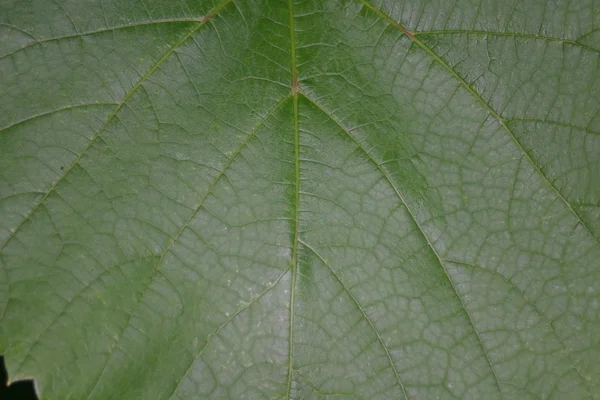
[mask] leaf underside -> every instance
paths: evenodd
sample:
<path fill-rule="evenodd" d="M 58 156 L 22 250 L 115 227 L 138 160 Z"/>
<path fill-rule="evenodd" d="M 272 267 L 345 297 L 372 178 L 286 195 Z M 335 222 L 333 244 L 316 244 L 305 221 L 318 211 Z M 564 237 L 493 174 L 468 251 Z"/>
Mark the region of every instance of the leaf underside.
<path fill-rule="evenodd" d="M 589 1 L 506 0 L 454 1 L 347 0 L 105 1 L 98 0 L 26 1 L 0 0 L 0 346 L 11 380 L 32 378 L 42 399 L 436 399 L 582 399 L 600 396 L 600 3 Z"/>

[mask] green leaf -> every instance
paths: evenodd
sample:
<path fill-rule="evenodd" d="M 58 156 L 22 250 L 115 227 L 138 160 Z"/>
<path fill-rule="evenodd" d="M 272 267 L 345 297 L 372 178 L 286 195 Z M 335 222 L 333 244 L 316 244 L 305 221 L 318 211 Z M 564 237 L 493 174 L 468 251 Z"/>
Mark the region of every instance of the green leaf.
<path fill-rule="evenodd" d="M 116 1 L 102 0 L 0 1 L 0 345 L 11 380 L 32 378 L 43 399 L 449 399 L 600 399 L 600 3 L 589 1 L 511 0 L 449 1 L 351 0 L 175 0 Z"/>

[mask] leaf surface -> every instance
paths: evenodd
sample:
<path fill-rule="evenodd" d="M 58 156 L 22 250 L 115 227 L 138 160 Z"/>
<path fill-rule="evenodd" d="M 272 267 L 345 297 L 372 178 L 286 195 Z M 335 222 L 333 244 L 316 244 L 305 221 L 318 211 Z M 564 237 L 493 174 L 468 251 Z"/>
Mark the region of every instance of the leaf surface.
<path fill-rule="evenodd" d="M 421 1 L 363 0 L 217 1 L 0 1 L 0 345 L 11 379 L 33 378 L 42 399 L 339 399 L 477 399 L 600 398 L 600 5 L 590 1 L 558 2 L 541 0 Z"/>

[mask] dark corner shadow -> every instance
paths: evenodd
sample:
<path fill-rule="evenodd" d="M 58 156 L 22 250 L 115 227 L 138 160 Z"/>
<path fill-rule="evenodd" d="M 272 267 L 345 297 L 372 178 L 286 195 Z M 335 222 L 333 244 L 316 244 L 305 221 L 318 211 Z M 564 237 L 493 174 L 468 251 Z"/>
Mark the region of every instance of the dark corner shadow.
<path fill-rule="evenodd" d="M 5 364 L 4 356 L 0 356 L 0 400 L 39 400 L 36 394 L 33 380 L 25 380 L 13 382 L 8 386 L 8 376 Z"/>

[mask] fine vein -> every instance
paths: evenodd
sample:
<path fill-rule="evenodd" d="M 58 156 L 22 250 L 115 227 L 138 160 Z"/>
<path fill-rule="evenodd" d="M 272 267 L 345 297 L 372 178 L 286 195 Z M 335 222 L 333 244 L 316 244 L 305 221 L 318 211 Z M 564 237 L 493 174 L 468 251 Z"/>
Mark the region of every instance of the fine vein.
<path fill-rule="evenodd" d="M 415 33 L 411 32 L 406 28 L 372 4 L 365 0 L 357 0 L 375 13 L 383 20 L 402 32 L 414 43 L 428 54 L 439 64 L 458 80 L 459 84 L 465 88 L 488 112 L 502 127 L 507 133 L 516 146 L 520 149 L 533 167 L 544 179 L 570 211 L 579 221 L 589 234 L 596 242 L 600 247 L 600 238 L 594 235 L 581 216 L 575 210 L 558 189 L 555 185 L 541 169 L 539 165 L 534 161 L 530 153 L 523 146 L 501 116 L 484 100 L 478 92 L 474 90 L 459 73 L 447 63 L 436 53 L 422 41 L 415 37 Z"/>
<path fill-rule="evenodd" d="M 85 36 L 90 36 L 124 29 L 135 28 L 143 26 L 147 26 L 178 23 L 182 24 L 187 23 L 204 23 L 206 18 L 174 18 L 170 19 L 162 19 L 152 20 L 103 28 L 97 30 L 89 31 L 68 35 L 60 36 L 37 40 L 27 44 L 9 53 L 0 56 L 0 60 L 10 56 L 34 46 L 50 42 L 84 37 Z M 208 15 L 213 15 L 212 13 Z"/>
<path fill-rule="evenodd" d="M 272 290 L 289 270 L 289 268 L 287 268 L 277 277 L 275 281 L 264 289 L 261 293 L 235 312 L 228 318 L 213 332 L 209 335 L 206 342 L 194 357 L 190 363 L 190 364 L 176 384 L 174 389 L 168 399 L 170 400 L 177 391 L 179 387 L 192 368 L 194 364 L 200 357 L 204 351 L 214 339 L 221 331 L 225 327 L 240 314 L 262 298 L 265 295 Z"/>
<path fill-rule="evenodd" d="M 168 242 L 160 254 L 158 262 L 155 265 L 153 273 L 147 284 L 138 297 L 137 302 L 133 310 L 129 314 L 129 319 L 124 325 L 117 339 L 109 352 L 109 356 L 95 385 L 90 394 L 89 399 L 98 385 L 109 363 L 111 355 L 129 324 L 133 316 L 135 311 L 140 304 L 143 296 L 150 286 L 155 277 L 159 272 L 159 268 L 166 254 L 189 225 L 195 216 L 201 208 L 205 201 L 212 192 L 218 183 L 225 175 L 225 173 L 230 167 L 250 140 L 271 115 L 277 110 L 291 97 L 288 95 L 279 102 L 259 121 L 252 131 L 247 135 L 245 139 L 232 155 L 211 183 L 207 191 L 202 197 L 190 216 L 179 230 Z"/>
<path fill-rule="evenodd" d="M 291 261 L 291 271 L 292 275 L 290 291 L 289 341 L 288 354 L 288 372 L 286 396 L 289 400 L 291 396 L 292 384 L 293 358 L 294 328 L 294 307 L 298 259 L 297 255 L 298 251 L 299 227 L 299 196 L 300 191 L 299 144 L 298 96 L 298 84 L 296 60 L 295 45 L 294 0 L 289 0 L 290 49 L 292 82 L 294 137 L 294 166 L 295 170 L 294 207 L 295 220 L 294 227 L 294 234 Z"/>
<path fill-rule="evenodd" d="M 65 111 L 74 110 L 82 108 L 92 107 L 113 106 L 118 106 L 118 103 L 110 102 L 98 102 L 96 103 L 88 103 L 73 105 L 64 106 L 64 107 L 45 112 L 44 112 L 27 117 L 0 128 L 1 133 L 21 124 L 58 113 Z"/>
<path fill-rule="evenodd" d="M 405 399 L 409 398 L 395 365 L 388 348 L 382 338 L 379 332 L 363 308 L 348 287 L 345 285 L 340 277 L 326 260 L 312 246 L 300 239 L 297 240 L 318 257 L 328 268 L 357 307 L 362 314 L 364 318 L 376 335 L 379 342 L 385 352 L 395 376 L 400 387 L 404 395 Z"/>
<path fill-rule="evenodd" d="M 547 322 L 557 340 L 562 346 L 564 354 L 570 362 L 573 369 L 584 383 L 586 380 L 580 370 L 576 366 L 572 358 L 572 352 L 564 343 L 556 331 L 552 320 L 543 312 L 539 309 L 535 303 L 526 296 L 525 292 L 518 287 L 509 279 L 505 277 L 497 271 L 483 267 L 483 266 L 454 259 L 446 259 L 442 261 L 483 271 L 501 280 L 505 283 L 516 293 L 540 316 Z"/>
<path fill-rule="evenodd" d="M 536 40 L 542 40 L 559 43 L 564 43 L 580 47 L 589 51 L 597 53 L 600 53 L 600 50 L 597 49 L 584 44 L 576 40 L 556 37 L 523 33 L 494 31 L 470 30 L 452 29 L 448 30 L 416 31 L 412 33 L 415 36 L 434 35 L 457 34 L 489 36 L 512 37 Z"/>
<path fill-rule="evenodd" d="M 501 397 L 503 397 L 503 395 L 497 375 L 477 330 L 470 315 L 461 298 L 453 282 L 443 264 L 442 259 L 418 222 L 415 215 L 399 190 L 387 172 L 373 157 L 360 141 L 355 138 L 350 132 L 334 115 L 329 112 L 320 104 L 316 101 L 304 95 L 304 96 L 341 128 L 357 146 L 381 173 L 406 209 L 410 217 L 417 228 L 421 236 L 425 241 L 436 258 L 441 269 L 457 297 L 468 320 L 473 330 L 494 378 Z"/>
<path fill-rule="evenodd" d="M 167 60 L 174 51 L 183 44 L 195 33 L 201 28 L 216 14 L 233 0 L 225 0 L 216 7 L 204 18 L 199 22 L 193 26 L 191 30 L 165 52 L 138 80 L 126 93 L 116 107 L 103 124 L 90 140 L 77 157 L 56 181 L 51 186 L 45 194 L 32 208 L 28 213 L 0 246 L 1 251 L 14 235 L 21 229 L 24 224 L 33 214 L 46 200 L 51 193 L 55 190 L 57 186 L 79 162 L 87 151 L 91 148 L 94 143 L 125 104 L 137 91 L 148 77 Z"/>

